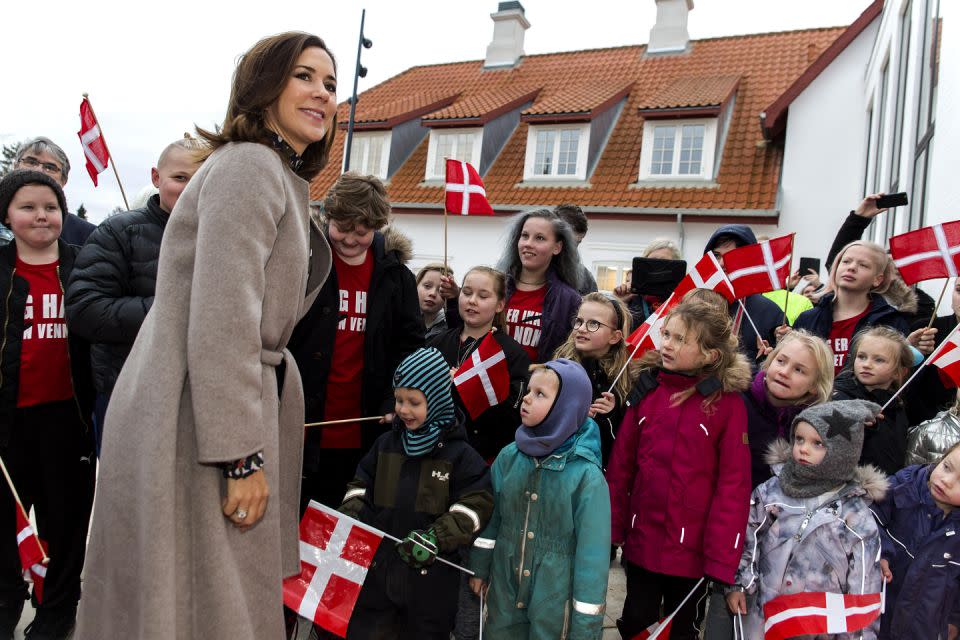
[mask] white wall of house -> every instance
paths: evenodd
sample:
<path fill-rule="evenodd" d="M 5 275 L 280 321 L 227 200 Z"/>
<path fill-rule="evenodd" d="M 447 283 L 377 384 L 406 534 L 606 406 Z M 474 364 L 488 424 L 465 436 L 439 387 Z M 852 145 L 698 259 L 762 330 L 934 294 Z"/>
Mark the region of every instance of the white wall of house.
<path fill-rule="evenodd" d="M 960 3 L 941 0 L 940 11 L 943 38 L 940 49 L 940 62 L 939 85 L 936 109 L 936 130 L 933 150 L 928 197 L 928 223 L 943 222 L 960 219 L 960 182 L 957 178 L 956 155 L 960 142 L 960 119 L 956 116 L 960 108 L 960 23 Z"/>
<path fill-rule="evenodd" d="M 864 181 L 863 174 L 867 128 L 867 116 L 863 105 L 864 73 L 878 29 L 878 20 L 874 20 L 790 105 L 786 129 L 781 188 L 781 213 L 779 227 L 775 235 L 796 232 L 794 257 L 812 257 L 825 261 L 827 252 L 836 232 L 849 212 L 862 198 Z M 822 273 L 826 275 L 827 265 L 822 263 Z"/>

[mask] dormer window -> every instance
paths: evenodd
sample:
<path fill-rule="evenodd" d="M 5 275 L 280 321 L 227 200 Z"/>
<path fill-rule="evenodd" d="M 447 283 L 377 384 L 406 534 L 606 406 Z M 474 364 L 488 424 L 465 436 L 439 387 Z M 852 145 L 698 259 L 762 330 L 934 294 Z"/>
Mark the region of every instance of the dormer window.
<path fill-rule="evenodd" d="M 679 78 L 669 83 L 642 105 L 639 110 L 644 119 L 639 176 L 639 181 L 712 181 L 716 174 L 733 108 L 739 76 Z"/>
<path fill-rule="evenodd" d="M 644 144 L 641 153 L 641 179 L 710 179 L 713 175 L 713 164 L 715 155 L 717 122 L 716 118 L 684 121 L 649 121 L 645 123 L 643 136 Z M 645 142 L 652 141 L 651 145 Z"/>
<path fill-rule="evenodd" d="M 588 123 L 559 127 L 547 126 L 529 126 L 528 131 L 526 168 L 524 179 L 546 179 L 550 178 L 584 180 L 586 175 L 586 162 L 590 131 Z"/>
<path fill-rule="evenodd" d="M 449 158 L 468 162 L 476 168 L 480 166 L 483 128 L 445 129 L 434 128 L 430 132 L 425 180 L 443 180 L 445 176 L 445 158 Z"/>
<path fill-rule="evenodd" d="M 355 132 L 352 140 L 349 167 L 351 171 L 368 175 L 374 175 L 384 181 L 387 177 L 391 140 L 390 131 L 375 131 L 373 132 Z"/>

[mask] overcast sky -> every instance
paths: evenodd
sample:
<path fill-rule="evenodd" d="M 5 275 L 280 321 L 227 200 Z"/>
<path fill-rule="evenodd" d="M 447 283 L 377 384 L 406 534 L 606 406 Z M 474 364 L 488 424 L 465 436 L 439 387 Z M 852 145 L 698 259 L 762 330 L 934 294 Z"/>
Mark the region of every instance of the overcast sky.
<path fill-rule="evenodd" d="M 370 73 L 359 84 L 360 92 L 412 66 L 483 58 L 493 30 L 490 16 L 498 2 L 473 0 L 297 2 L 274 0 L 260 3 L 183 1 L 143 2 L 49 0 L 45 2 L 6 2 L 0 32 L 0 75 L 4 89 L 0 107 L 0 143 L 7 144 L 44 134 L 65 148 L 73 165 L 66 191 L 71 211 L 84 202 L 92 220 L 98 221 L 123 202 L 112 171 L 100 175 L 100 188 L 95 188 L 86 172 L 78 136 L 81 93 L 88 92 L 130 199 L 150 182 L 149 172 L 163 146 L 197 126 L 211 127 L 222 120 L 236 57 L 262 36 L 292 29 L 313 32 L 325 38 L 339 62 L 339 102 L 351 94 L 361 9 L 367 8 L 366 34 L 375 44 L 361 56 Z M 655 0 L 522 0 L 531 28 L 526 32 L 525 51 L 529 54 L 645 43 L 656 15 Z M 850 24 L 864 9 L 870 0 L 696 0 L 688 22 L 692 38 Z"/>

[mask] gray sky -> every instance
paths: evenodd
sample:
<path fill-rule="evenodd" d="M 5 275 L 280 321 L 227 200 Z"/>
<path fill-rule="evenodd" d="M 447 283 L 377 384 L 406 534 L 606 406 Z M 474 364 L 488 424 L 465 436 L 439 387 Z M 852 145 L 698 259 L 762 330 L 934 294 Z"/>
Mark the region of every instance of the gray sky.
<path fill-rule="evenodd" d="M 73 164 L 66 191 L 71 211 L 84 202 L 92 220 L 99 221 L 123 201 L 111 170 L 100 175 L 100 187 L 95 189 L 86 171 L 78 136 L 81 93 L 88 92 L 130 199 L 150 182 L 149 171 L 163 147 L 197 125 L 209 127 L 222 120 L 236 57 L 264 35 L 294 29 L 312 32 L 324 37 L 339 60 L 339 102 L 351 94 L 361 8 L 367 8 L 366 34 L 375 44 L 361 56 L 370 73 L 359 84 L 360 92 L 412 66 L 483 58 L 493 30 L 489 14 L 497 9 L 495 0 L 297 2 L 273 0 L 264 3 L 183 1 L 143 2 L 49 0 L 45 2 L 6 3 L 0 34 L 0 55 L 4 92 L 0 105 L 0 143 L 8 144 L 35 135 L 46 135 L 65 148 Z M 522 0 L 531 28 L 526 32 L 525 51 L 529 54 L 645 43 L 656 15 L 655 0 L 597 0 L 587 3 L 570 0 Z M 866 7 L 870 0 L 696 0 L 688 22 L 692 38 L 850 24 Z"/>

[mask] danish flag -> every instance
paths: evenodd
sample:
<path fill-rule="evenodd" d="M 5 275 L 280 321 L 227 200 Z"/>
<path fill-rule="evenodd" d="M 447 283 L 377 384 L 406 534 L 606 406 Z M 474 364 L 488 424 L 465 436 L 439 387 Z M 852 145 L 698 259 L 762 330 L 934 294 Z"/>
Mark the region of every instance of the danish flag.
<path fill-rule="evenodd" d="M 861 630 L 865 628 L 878 618 L 881 612 L 881 594 L 852 595 L 820 592 L 808 592 L 780 596 L 766 603 L 763 608 L 765 621 L 764 628 L 764 640 L 782 640 L 799 636 L 825 634 L 837 634 Z"/>
<path fill-rule="evenodd" d="M 667 640 L 669 637 L 670 629 L 672 622 L 665 618 L 652 624 L 643 631 L 633 637 L 631 640 L 650 640 L 654 639 Z M 663 625 L 662 629 L 659 628 Z"/>
<path fill-rule="evenodd" d="M 446 212 L 463 215 L 495 215 L 493 210 L 487 199 L 484 184 L 475 168 L 467 162 L 453 159 L 446 158 L 446 194 L 445 198 Z"/>
<path fill-rule="evenodd" d="M 686 293 L 696 288 L 713 290 L 731 302 L 735 299 L 734 289 L 713 253 L 708 251 L 681 281 L 664 303 L 639 326 L 626 340 L 627 344 L 637 347 L 633 354 L 634 360 L 650 349 L 659 349 L 661 342 L 660 332 L 667 312 L 681 302 Z"/>
<path fill-rule="evenodd" d="M 938 278 L 958 277 L 959 257 L 960 251 L 960 220 L 926 227 L 890 238 L 890 253 L 904 281 L 911 285 L 920 281 Z"/>
<path fill-rule="evenodd" d="M 788 235 L 738 248 L 726 253 L 723 257 L 727 277 L 732 284 L 737 300 L 753 294 L 763 293 L 785 288 L 789 276 L 792 257 L 794 234 Z"/>
<path fill-rule="evenodd" d="M 286 606 L 325 629 L 345 638 L 352 613 L 369 568 L 384 534 L 379 531 L 315 501 L 311 501 L 300 524 L 300 541 L 301 575 L 283 580 L 283 599 Z"/>
<path fill-rule="evenodd" d="M 938 367 L 942 379 L 945 375 L 951 381 L 955 387 L 960 387 L 960 337 L 957 333 L 957 329 L 955 327 L 931 357 L 930 363 Z"/>
<path fill-rule="evenodd" d="M 86 168 L 95 186 L 98 186 L 98 174 L 106 170 L 109 159 L 109 154 L 98 123 L 88 100 L 85 96 L 80 106 L 81 128 L 78 133 L 86 160 Z"/>
<path fill-rule="evenodd" d="M 43 593 L 43 583 L 47 569 L 44 563 L 48 561 L 44 548 L 32 527 L 19 501 L 16 505 L 16 526 L 18 550 L 24 575 L 30 576 L 34 585 L 34 594 L 38 603 L 42 603 Z"/>
<path fill-rule="evenodd" d="M 481 341 L 479 346 L 464 361 L 454 375 L 453 383 L 471 418 L 475 419 L 488 409 L 504 401 L 509 394 L 510 378 L 505 353 L 490 332 Z"/>

